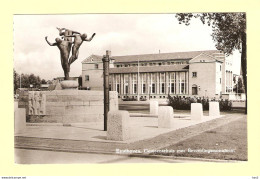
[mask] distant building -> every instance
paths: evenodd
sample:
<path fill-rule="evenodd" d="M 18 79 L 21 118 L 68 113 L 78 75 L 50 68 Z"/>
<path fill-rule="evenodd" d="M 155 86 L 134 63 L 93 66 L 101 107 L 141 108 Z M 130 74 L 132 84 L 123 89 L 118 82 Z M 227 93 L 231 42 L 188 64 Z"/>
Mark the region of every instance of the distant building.
<path fill-rule="evenodd" d="M 120 98 L 134 97 L 151 98 L 167 98 L 167 94 L 174 95 L 188 96 L 190 95 L 195 96 L 218 97 L 222 94 L 230 94 L 233 90 L 233 82 L 232 61 L 228 60 L 222 52 L 215 50 L 210 50 L 206 51 L 200 51 L 182 52 L 168 53 L 121 56 L 111 56 L 112 59 L 110 63 L 110 90 L 117 91 Z M 103 90 L 103 69 L 102 56 L 92 55 L 83 61 L 82 62 L 82 87 L 92 90 Z"/>
<path fill-rule="evenodd" d="M 40 86 L 40 90 L 45 91 L 43 90 L 48 90 L 49 86 L 49 84 L 41 84 Z"/>

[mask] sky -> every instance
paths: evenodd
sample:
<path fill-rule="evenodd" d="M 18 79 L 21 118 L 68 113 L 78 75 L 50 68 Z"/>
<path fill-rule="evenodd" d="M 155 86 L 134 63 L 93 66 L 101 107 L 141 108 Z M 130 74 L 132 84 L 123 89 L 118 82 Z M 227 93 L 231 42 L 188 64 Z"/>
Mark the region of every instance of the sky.
<path fill-rule="evenodd" d="M 111 50 L 112 56 L 144 54 L 151 54 L 162 53 L 166 53 L 187 51 L 210 50 L 217 50 L 211 36 L 212 31 L 210 27 L 201 23 L 198 19 L 194 19 L 189 26 L 183 24 L 179 24 L 174 14 L 72 14 L 68 15 L 14 15 L 14 69 L 19 73 L 30 74 L 32 73 L 46 80 L 51 80 L 56 77 L 63 77 L 64 75 L 61 65 L 60 58 L 60 52 L 56 46 L 49 46 L 44 39 L 47 35 L 50 42 L 55 42 L 55 38 L 59 36 L 57 27 L 70 29 L 81 33 L 85 33 L 90 37 L 94 32 L 96 35 L 91 42 L 85 42 L 80 46 L 78 58 L 71 66 L 70 76 L 80 76 L 82 68 L 81 62 L 92 54 L 103 56 L 107 50 Z M 240 56 L 239 52 L 234 52 L 233 59 L 234 73 L 239 75 L 240 69 Z"/>

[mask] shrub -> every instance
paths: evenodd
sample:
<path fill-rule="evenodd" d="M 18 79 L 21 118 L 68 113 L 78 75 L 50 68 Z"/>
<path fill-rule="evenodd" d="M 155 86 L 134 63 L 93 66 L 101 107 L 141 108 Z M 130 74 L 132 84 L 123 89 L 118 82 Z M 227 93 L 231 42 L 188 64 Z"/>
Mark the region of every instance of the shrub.
<path fill-rule="evenodd" d="M 212 101 L 219 101 L 220 111 L 230 111 L 232 108 L 232 102 L 226 99 L 227 100 L 220 99 L 222 100 L 216 100 L 215 98 L 210 100 L 211 99 L 205 98 L 187 97 L 175 96 L 171 97 L 173 96 L 168 95 L 168 105 L 173 107 L 173 109 L 184 110 L 190 110 L 191 106 L 191 103 L 201 103 L 203 107 L 203 110 L 209 110 L 209 102 Z"/>

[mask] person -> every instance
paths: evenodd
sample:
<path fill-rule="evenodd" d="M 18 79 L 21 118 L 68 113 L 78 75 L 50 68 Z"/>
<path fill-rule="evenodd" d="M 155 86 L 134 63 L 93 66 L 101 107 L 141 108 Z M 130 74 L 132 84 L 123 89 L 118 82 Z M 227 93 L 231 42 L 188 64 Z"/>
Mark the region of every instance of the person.
<path fill-rule="evenodd" d="M 53 43 L 50 43 L 47 38 L 47 37 L 46 35 L 45 39 L 47 43 L 51 46 L 57 46 L 59 48 L 60 52 L 61 60 L 61 64 L 64 71 L 65 79 L 67 80 L 69 79 L 69 75 L 70 67 L 68 63 L 68 60 L 71 48 L 70 47 L 73 42 L 68 41 L 64 40 L 59 39 L 61 38 L 56 38 L 55 41 L 57 42 Z"/>
<path fill-rule="evenodd" d="M 69 41 L 72 42 L 72 37 L 66 37 L 74 34 L 81 34 L 79 32 L 71 30 L 64 28 L 58 28 L 57 26 L 58 32 L 59 30 L 59 35 L 63 37 L 61 38 L 65 40 L 65 41 Z"/>
<path fill-rule="evenodd" d="M 72 49 L 72 54 L 70 58 L 69 59 L 69 65 L 71 64 L 78 58 L 79 50 L 80 47 L 84 40 L 85 41 L 91 41 L 95 35 L 95 32 L 88 40 L 87 38 L 87 34 L 83 33 L 85 34 L 80 34 L 68 35 L 64 37 L 74 37 L 74 43 Z"/>

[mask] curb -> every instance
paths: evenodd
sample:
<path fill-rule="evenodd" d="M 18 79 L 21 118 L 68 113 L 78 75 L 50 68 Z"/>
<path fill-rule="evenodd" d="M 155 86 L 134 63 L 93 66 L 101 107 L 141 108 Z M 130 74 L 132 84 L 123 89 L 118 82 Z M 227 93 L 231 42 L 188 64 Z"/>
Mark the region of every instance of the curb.
<path fill-rule="evenodd" d="M 206 162 L 225 163 L 241 163 L 246 162 L 248 161 L 230 160 L 213 159 L 205 158 L 200 158 L 184 157 L 168 156 L 158 155 L 140 154 L 118 154 L 114 152 L 106 152 L 103 150 L 94 150 L 96 151 L 88 150 L 89 151 L 79 150 L 61 149 L 56 149 L 49 147 L 42 147 L 24 146 L 15 146 L 16 149 L 35 150 L 39 150 L 56 152 L 60 152 L 79 153 L 87 153 L 94 154 L 113 155 L 131 157 L 142 158 L 159 159 L 163 159 L 182 160 L 187 160 L 191 162 L 192 164 L 192 161 L 201 162 Z"/>

